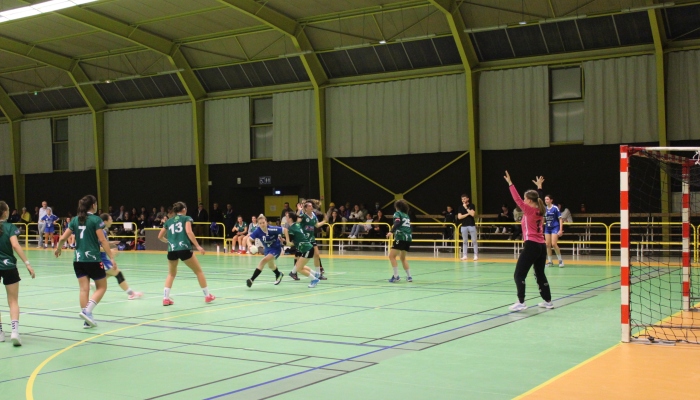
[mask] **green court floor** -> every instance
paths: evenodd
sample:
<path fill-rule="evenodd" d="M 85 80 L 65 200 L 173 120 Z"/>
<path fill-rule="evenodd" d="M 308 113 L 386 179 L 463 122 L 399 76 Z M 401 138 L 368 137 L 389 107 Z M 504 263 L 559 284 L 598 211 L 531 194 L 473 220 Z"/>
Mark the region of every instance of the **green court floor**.
<path fill-rule="evenodd" d="M 615 266 L 585 265 L 568 260 L 565 268 L 547 268 L 556 308 L 551 311 L 535 307 L 540 300 L 532 272 L 528 280 L 528 311 L 510 314 L 507 307 L 516 301 L 512 259 L 489 259 L 485 253 L 477 263 L 427 258 L 410 261 L 414 282 L 387 283 L 391 271 L 387 260 L 379 257 L 347 256 L 323 257 L 329 279 L 308 290 L 308 280 L 294 281 L 286 277 L 279 286 L 273 286 L 274 275 L 266 269 L 250 289 L 245 285 L 260 257 L 210 254 L 199 257 L 217 301 L 206 305 L 193 273 L 182 264 L 171 295 L 176 304 L 163 308 L 161 298 L 167 267 L 165 255 L 147 252 L 124 252 L 116 259 L 132 288 L 146 293 L 143 299 L 128 301 L 114 278 L 109 278 L 109 290 L 94 312 L 100 326 L 85 331 L 79 318 L 78 292 L 70 250 L 57 260 L 50 251 L 28 251 L 38 276 L 32 281 L 23 271 L 20 291 L 22 347 L 15 348 L 8 342 L 0 344 L 0 391 L 3 399 L 21 399 L 31 394 L 36 399 L 156 399 L 262 398 L 297 399 L 324 398 L 353 399 L 508 399 L 517 396 L 619 342 L 619 268 Z M 0 300 L 3 330 L 10 331 L 7 302 Z M 277 261 L 282 271 L 291 270 L 292 258 L 284 257 Z"/>

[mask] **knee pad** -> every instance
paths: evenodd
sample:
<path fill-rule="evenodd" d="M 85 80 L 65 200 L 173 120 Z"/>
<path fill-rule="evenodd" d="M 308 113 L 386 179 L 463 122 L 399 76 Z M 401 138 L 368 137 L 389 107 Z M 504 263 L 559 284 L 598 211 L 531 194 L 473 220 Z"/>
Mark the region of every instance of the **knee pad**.
<path fill-rule="evenodd" d="M 125 281 L 125 279 L 122 273 L 123 272 L 120 272 L 115 276 L 119 284 L 120 284 Z"/>

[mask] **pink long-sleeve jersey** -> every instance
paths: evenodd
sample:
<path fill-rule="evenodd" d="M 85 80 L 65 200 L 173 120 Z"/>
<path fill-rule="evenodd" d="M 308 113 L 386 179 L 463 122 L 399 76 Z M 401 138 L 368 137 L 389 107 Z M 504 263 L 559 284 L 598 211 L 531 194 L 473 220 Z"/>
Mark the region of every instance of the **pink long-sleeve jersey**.
<path fill-rule="evenodd" d="M 538 243 L 545 243 L 545 240 L 543 232 L 543 216 L 539 214 L 538 208 L 528 205 L 523 201 L 514 185 L 510 185 L 510 191 L 512 196 L 517 205 L 520 207 L 523 212 L 523 217 L 521 223 L 523 234 L 523 241 L 532 241 Z"/>

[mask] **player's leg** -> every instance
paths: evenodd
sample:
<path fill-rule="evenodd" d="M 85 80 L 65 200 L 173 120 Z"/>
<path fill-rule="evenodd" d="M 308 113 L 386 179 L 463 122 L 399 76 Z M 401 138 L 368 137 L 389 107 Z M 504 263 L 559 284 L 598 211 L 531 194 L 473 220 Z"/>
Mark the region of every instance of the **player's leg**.
<path fill-rule="evenodd" d="M 549 229 L 545 228 L 546 253 L 546 265 L 548 266 L 552 265 L 551 252 L 552 254 L 552 236 L 554 236 L 550 233 L 547 233 Z"/>
<path fill-rule="evenodd" d="M 327 280 L 327 279 L 324 275 L 325 270 L 324 269 L 322 265 L 322 262 L 320 258 L 320 251 L 317 244 L 314 241 L 313 246 L 314 254 L 313 259 L 314 257 L 314 264 L 316 271 L 320 273 L 319 279 L 322 280 Z"/>
<path fill-rule="evenodd" d="M 535 258 L 533 265 L 534 272 L 536 281 L 538 285 L 540 294 L 544 301 L 538 304 L 539 307 L 548 308 L 553 308 L 551 293 L 551 291 L 545 272 L 545 262 L 546 258 L 545 254 L 546 248 L 540 244 L 539 246 L 541 255 Z"/>
<path fill-rule="evenodd" d="M 164 292 L 163 305 L 168 306 L 174 304 L 174 302 L 169 296 L 175 278 L 177 274 L 178 259 L 176 252 L 169 252 L 168 255 L 168 275 L 167 275 L 164 287 Z"/>
<path fill-rule="evenodd" d="M 205 297 L 205 302 L 209 303 L 215 300 L 215 296 L 209 292 L 206 279 L 196 256 L 191 252 L 187 252 L 188 254 L 184 255 L 180 258 L 195 274 Z"/>
<path fill-rule="evenodd" d="M 396 259 L 399 255 L 401 251 L 400 250 L 395 248 L 396 247 L 392 247 L 390 251 L 388 256 L 391 266 L 393 270 L 393 274 L 390 280 L 389 281 L 390 283 L 394 283 L 400 281 L 400 278 L 398 272 L 398 266 L 397 261 Z M 395 246 L 398 242 L 399 241 L 395 241 Z"/>
<path fill-rule="evenodd" d="M 8 284 L 8 276 L 4 275 L 4 282 L 7 294 L 7 299 L 10 312 L 11 324 L 11 340 L 14 346 L 21 346 L 21 341 L 19 335 L 19 315 L 20 311 L 18 302 L 19 282 L 19 273 L 17 272 L 15 279 L 12 279 L 13 283 Z"/>
<path fill-rule="evenodd" d="M 276 264 L 276 260 L 281 254 L 281 249 L 274 249 L 274 251 L 270 250 L 269 255 L 273 257 L 267 262 L 267 266 L 272 270 L 275 275 L 275 285 L 278 285 L 281 281 L 284 275 L 284 274 L 280 272 Z"/>
<path fill-rule="evenodd" d="M 561 250 L 558 244 L 558 241 L 559 237 L 558 232 L 556 232 L 551 235 L 551 246 L 556 254 L 560 268 L 565 266 L 562 259 Z M 547 253 L 550 254 L 552 253 Z M 551 262 L 551 257 L 550 260 Z"/>
<path fill-rule="evenodd" d="M 298 276 L 297 264 L 301 253 L 294 247 L 289 248 L 294 252 L 294 264 L 292 269 L 289 275 L 293 280 L 300 280 Z"/>
<path fill-rule="evenodd" d="M 402 263 L 403 268 L 407 275 L 407 281 L 409 282 L 413 282 L 412 277 L 410 273 L 410 269 L 409 264 L 406 258 L 407 252 L 406 250 L 401 250 L 399 256 L 400 259 Z"/>
<path fill-rule="evenodd" d="M 100 262 L 91 263 L 83 263 L 82 267 L 85 275 L 78 278 L 80 286 L 81 303 L 81 307 L 83 306 L 83 302 L 89 294 L 89 280 L 92 279 L 95 283 L 96 288 L 82 309 L 79 315 L 89 327 L 93 327 L 97 326 L 92 314 L 94 309 L 103 297 L 107 289 L 107 285 L 106 274 Z"/>
<path fill-rule="evenodd" d="M 520 311 L 526 309 L 525 300 L 525 296 L 526 286 L 525 281 L 528 273 L 535 260 L 542 255 L 540 255 L 540 251 L 536 243 L 529 241 L 525 241 L 523 251 L 520 255 L 516 264 L 514 275 L 514 279 L 516 284 L 518 301 L 509 308 L 513 311 Z"/>
<path fill-rule="evenodd" d="M 260 274 L 264 268 L 264 267 L 268 262 L 268 261 L 272 260 L 274 256 L 272 254 L 268 254 L 259 262 L 257 267 L 255 269 L 253 274 L 251 278 L 246 281 L 246 285 L 250 288 L 252 285 L 254 281 Z"/>

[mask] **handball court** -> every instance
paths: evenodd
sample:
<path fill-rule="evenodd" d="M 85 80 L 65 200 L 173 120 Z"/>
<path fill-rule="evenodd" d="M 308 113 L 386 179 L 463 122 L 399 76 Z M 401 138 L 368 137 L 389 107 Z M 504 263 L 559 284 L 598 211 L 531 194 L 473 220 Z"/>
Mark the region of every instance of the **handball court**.
<path fill-rule="evenodd" d="M 308 280 L 294 281 L 287 277 L 276 287 L 273 273 L 264 270 L 251 289 L 245 286 L 259 257 L 210 253 L 199 257 L 217 301 L 206 305 L 194 275 L 182 263 L 171 294 L 175 305 L 162 307 L 162 290 L 167 268 L 164 252 L 122 252 L 116 261 L 133 289 L 144 292 L 144 298 L 130 301 L 111 277 L 107 293 L 94 312 L 99 327 L 85 330 L 78 315 L 78 290 L 69 250 L 57 260 L 51 251 L 28 251 L 38 276 L 34 281 L 23 274 L 20 290 L 22 348 L 15 348 L 9 343 L 0 344 L 0 391 L 6 399 L 157 399 L 267 398 L 292 399 L 325 398 L 354 399 L 390 398 L 491 399 L 529 398 L 637 398 L 698 393 L 698 377 L 687 368 L 700 362 L 700 348 L 689 346 L 619 345 L 619 266 L 596 261 L 568 261 L 565 268 L 547 268 L 556 309 L 548 310 L 535 307 L 540 300 L 532 273 L 528 278 L 527 310 L 511 314 L 507 308 L 515 301 L 512 258 L 491 258 L 484 253 L 478 262 L 416 257 L 410 259 L 413 282 L 387 283 L 392 271 L 385 257 L 363 255 L 323 257 L 329 279 L 308 290 Z M 278 260 L 281 271 L 289 272 L 293 259 L 287 255 Z M 5 302 L 1 306 L 4 330 L 9 330 L 9 315 Z"/>

